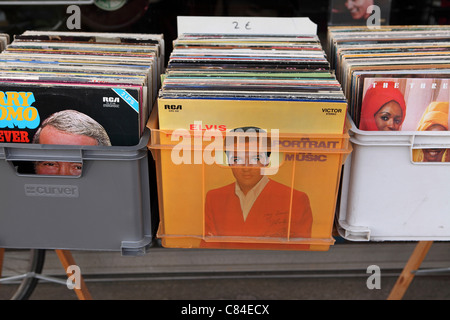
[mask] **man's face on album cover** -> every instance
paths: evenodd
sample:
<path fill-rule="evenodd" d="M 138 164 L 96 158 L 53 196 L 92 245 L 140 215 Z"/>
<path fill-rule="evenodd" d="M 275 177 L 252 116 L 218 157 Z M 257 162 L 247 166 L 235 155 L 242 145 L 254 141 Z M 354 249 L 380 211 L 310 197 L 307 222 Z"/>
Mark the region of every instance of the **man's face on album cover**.
<path fill-rule="evenodd" d="M 50 144 L 73 145 L 93 145 L 93 146 L 97 145 L 96 139 L 87 136 L 68 133 L 61 131 L 50 125 L 46 125 L 42 130 L 40 136 L 40 144 Z"/>
<path fill-rule="evenodd" d="M 353 19 L 357 20 L 361 19 L 365 19 L 370 15 L 367 13 L 367 9 L 370 5 L 374 5 L 373 0 L 346 0 L 345 3 L 346 8 L 347 8 L 351 15 Z"/>
<path fill-rule="evenodd" d="M 63 132 L 49 125 L 42 129 L 40 137 L 40 144 L 46 144 L 79 145 L 97 145 L 97 141 L 94 138 L 82 135 L 77 135 Z M 45 175 L 62 175 L 77 176 L 81 175 L 82 169 L 82 164 L 77 162 L 49 161 L 38 161 L 35 165 L 35 170 L 36 174 Z"/>
<path fill-rule="evenodd" d="M 235 152 L 228 157 L 228 162 L 231 168 L 233 174 L 237 182 L 243 191 L 245 190 L 249 190 L 255 186 L 259 182 L 263 176 L 260 169 L 268 165 L 268 160 L 267 153 L 263 152 L 259 152 L 249 151 L 249 143 L 245 143 L 245 152 Z"/>

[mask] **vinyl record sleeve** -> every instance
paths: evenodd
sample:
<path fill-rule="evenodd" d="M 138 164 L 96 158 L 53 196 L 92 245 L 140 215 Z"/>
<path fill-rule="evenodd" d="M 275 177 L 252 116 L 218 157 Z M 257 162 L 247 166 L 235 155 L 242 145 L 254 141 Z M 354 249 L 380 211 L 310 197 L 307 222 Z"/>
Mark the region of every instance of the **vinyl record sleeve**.
<path fill-rule="evenodd" d="M 22 33 L 24 34 L 22 35 L 31 36 L 35 35 L 40 36 L 49 36 L 53 37 L 68 36 L 95 38 L 95 42 L 106 43 L 115 43 L 119 42 L 124 43 L 130 43 L 135 42 L 140 43 L 140 41 L 156 40 L 159 44 L 158 48 L 159 56 L 158 54 L 159 64 L 159 74 L 164 73 L 165 57 L 165 42 L 163 34 L 152 34 L 130 33 L 117 33 L 95 32 L 59 31 L 44 31 L 28 30 Z"/>
<path fill-rule="evenodd" d="M 156 72 L 149 66 L 132 67 L 115 65 L 102 65 L 87 63 L 83 63 L 63 62 L 54 60 L 50 63 L 44 63 L 41 61 L 20 59 L 18 60 L 3 60 L 0 54 L 0 69 L 7 70 L 21 70 L 24 74 L 28 72 L 37 73 L 35 72 L 60 74 L 62 73 L 83 74 L 88 77 L 97 75 L 99 77 L 114 77 L 117 79 L 123 78 L 123 79 L 136 77 L 145 77 L 145 81 L 144 85 L 150 89 L 148 92 L 148 101 L 154 101 L 156 93 L 156 85 L 154 82 Z M 124 84 L 127 80 L 123 80 Z"/>
<path fill-rule="evenodd" d="M 74 84 L 66 85 L 55 83 L 22 83 L 0 82 L 1 109 L 0 125 L 2 136 L 0 143 L 32 143 L 34 134 L 45 119 L 56 112 L 66 110 L 74 110 L 84 113 L 96 121 L 106 130 L 112 145 L 123 146 L 130 146 L 138 144 L 141 134 L 140 108 L 143 97 L 142 86 L 124 86 L 85 84 Z"/>
<path fill-rule="evenodd" d="M 323 245 L 329 245 L 329 227 L 334 211 L 336 187 L 344 154 L 345 143 L 343 139 L 346 103 L 283 101 L 235 101 L 180 99 L 159 99 L 157 108 L 160 130 L 152 133 L 160 139 L 161 149 L 157 155 L 160 176 L 159 185 L 162 218 L 158 235 L 162 238 L 163 246 L 176 247 L 226 248 L 231 249 L 323 250 Z M 267 170 L 275 170 L 259 181 L 266 184 L 247 215 L 248 228 L 242 229 L 242 216 L 238 203 L 230 199 L 239 178 L 236 167 L 231 167 L 225 153 L 219 152 L 226 136 L 232 129 L 249 126 L 260 128 L 271 137 L 271 162 Z M 292 227 L 288 227 L 285 217 L 290 205 L 283 200 L 285 194 L 293 192 Z M 276 152 L 275 147 L 296 149 L 301 146 L 311 146 L 310 153 Z M 212 145 L 219 146 L 214 152 L 215 162 L 206 164 L 202 158 Z M 259 221 L 251 221 L 259 216 L 265 217 Z M 285 133 L 295 131 L 309 134 Z M 275 138 L 278 129 L 280 139 Z M 172 201 L 175 195 L 179 201 Z M 273 223 L 278 226 L 267 227 Z M 221 217 L 224 221 L 215 221 Z M 176 159 L 183 158 L 181 163 Z"/>
<path fill-rule="evenodd" d="M 235 100 L 193 99 L 174 99 L 158 98 L 159 125 L 161 129 L 185 129 L 189 130 L 196 121 L 200 121 L 205 125 L 215 125 L 230 129 L 241 126 L 245 126 L 258 118 L 258 123 L 268 129 L 278 129 L 282 132 L 295 133 L 343 133 L 345 121 L 347 104 L 343 101 L 339 102 L 327 101 L 323 97 L 321 101 L 293 101 L 286 99 L 286 101 Z"/>
<path fill-rule="evenodd" d="M 347 101 L 316 36 L 219 35 L 181 34 L 175 41 L 154 111 L 157 115 L 158 130 L 153 131 L 153 138 L 160 139 L 155 151 L 159 181 L 161 222 L 159 233 L 164 247 L 181 247 L 260 249 L 322 250 L 333 242 L 330 236 L 339 177 L 346 146 L 345 136 L 346 132 Z M 246 212 L 236 199 L 230 199 L 238 180 L 233 161 L 240 161 L 219 150 L 224 146 L 223 137 L 234 130 L 251 127 L 271 135 L 271 164 L 262 171 L 277 169 L 260 180 L 261 193 Z M 301 143 L 307 152 L 291 153 L 275 152 L 275 146 L 286 146 L 297 151 Z M 215 146 L 213 163 L 202 160 L 202 153 L 210 148 L 209 141 Z M 247 219 L 249 227 L 242 229 L 242 219 Z M 177 152 L 180 145 L 192 148 Z M 274 132 L 284 137 L 277 140 Z M 187 161 L 178 163 L 177 156 Z M 292 210 L 292 219 L 286 215 Z M 227 230 L 221 230 L 227 224 Z"/>
<path fill-rule="evenodd" d="M 398 131 L 416 131 L 420 130 L 420 120 L 427 108 L 434 103 L 440 103 L 443 105 L 440 111 L 442 114 L 446 114 L 444 122 L 440 122 L 441 130 L 448 131 L 448 121 L 449 115 L 448 105 L 450 100 L 449 75 L 439 75 L 439 77 L 433 78 L 428 75 L 423 75 L 420 77 L 408 75 L 404 77 L 400 78 L 393 74 L 389 77 L 375 77 L 367 76 L 360 80 L 358 95 L 359 96 L 361 119 L 358 121 L 366 123 L 373 121 L 369 114 L 372 115 L 372 112 L 367 113 L 366 108 L 377 109 L 374 105 L 382 97 L 392 92 L 392 97 L 384 100 L 396 100 L 397 95 L 402 98 L 405 108 L 405 113 L 401 119 L 399 116 L 399 122 L 397 128 Z M 362 129 L 360 125 L 360 130 L 382 130 L 379 128 L 383 125 L 380 120 L 376 126 L 369 124 Z M 368 96 L 369 89 L 377 91 L 377 97 Z M 388 83 L 394 86 L 384 85 Z M 383 112 L 383 110 L 376 110 L 378 112 Z M 392 110 L 389 114 L 394 114 Z"/>
<path fill-rule="evenodd" d="M 0 55 L 0 61 L 9 63 L 38 64 L 41 68 L 45 66 L 60 66 L 77 67 L 86 70 L 94 70 L 95 66 L 98 72 L 108 74 L 113 73 L 120 74 L 125 77 L 126 73 L 132 73 L 141 72 L 147 75 L 149 88 L 152 88 L 151 94 L 153 98 L 149 101 L 155 101 L 160 82 L 160 78 L 156 66 L 157 62 L 153 56 L 127 58 L 126 61 L 120 56 L 101 56 L 93 54 L 89 55 L 63 54 L 65 55 L 40 53 L 32 52 L 11 52 L 7 50 Z"/>
<path fill-rule="evenodd" d="M 68 43 L 59 43 L 21 42 L 13 42 L 6 51 L 10 53 L 23 54 L 25 55 L 38 53 L 45 54 L 49 57 L 62 54 L 67 55 L 89 56 L 91 61 L 86 63 L 84 67 L 86 68 L 96 60 L 95 56 L 101 58 L 114 57 L 115 59 L 128 60 L 132 60 L 135 58 L 146 58 L 150 59 L 156 56 L 155 55 L 158 48 L 139 46 L 110 45 L 106 44 L 104 45 L 85 43 L 78 44 Z M 156 60 L 152 59 L 151 63 L 148 67 L 149 73 L 149 82 L 153 84 L 149 85 L 153 90 L 153 97 L 155 97 L 160 84 L 159 75 L 161 71 L 159 64 Z M 109 69 L 106 65 L 104 68 Z"/>

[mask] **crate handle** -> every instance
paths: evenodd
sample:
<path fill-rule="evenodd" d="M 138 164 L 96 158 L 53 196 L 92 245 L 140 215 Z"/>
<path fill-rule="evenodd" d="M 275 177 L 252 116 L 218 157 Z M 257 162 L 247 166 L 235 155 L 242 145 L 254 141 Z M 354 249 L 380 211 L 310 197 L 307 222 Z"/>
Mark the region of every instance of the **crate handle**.
<path fill-rule="evenodd" d="M 426 140 L 430 140 L 429 135 L 412 135 L 411 139 L 410 152 L 410 160 L 412 164 L 417 165 L 450 165 L 450 145 L 447 145 L 444 140 L 443 143 L 438 143 L 434 141 L 433 143 L 430 143 Z M 431 139 L 439 139 L 440 135 L 432 136 L 431 135 Z M 418 136 L 420 141 L 420 139 L 425 139 L 425 143 L 418 141 Z"/>
<path fill-rule="evenodd" d="M 83 150 L 79 149 L 67 149 L 61 150 L 59 149 L 42 147 L 38 148 L 25 148 L 3 147 L 0 150 L 0 155 L 10 166 L 15 173 L 20 176 L 37 176 L 42 177 L 47 176 L 56 177 L 79 177 L 82 175 L 83 167 Z M 40 170 L 39 174 L 36 170 Z"/>

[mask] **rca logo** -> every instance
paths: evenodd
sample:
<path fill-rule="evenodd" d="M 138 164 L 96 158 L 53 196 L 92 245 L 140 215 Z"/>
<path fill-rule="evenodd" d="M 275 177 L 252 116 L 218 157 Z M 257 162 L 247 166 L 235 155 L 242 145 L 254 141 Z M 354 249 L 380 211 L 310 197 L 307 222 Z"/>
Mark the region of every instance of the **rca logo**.
<path fill-rule="evenodd" d="M 119 103 L 120 101 L 119 97 L 103 97 L 103 102 L 110 103 Z"/>
<path fill-rule="evenodd" d="M 173 111 L 177 111 L 182 110 L 182 105 L 165 105 L 164 108 L 166 110 Z"/>

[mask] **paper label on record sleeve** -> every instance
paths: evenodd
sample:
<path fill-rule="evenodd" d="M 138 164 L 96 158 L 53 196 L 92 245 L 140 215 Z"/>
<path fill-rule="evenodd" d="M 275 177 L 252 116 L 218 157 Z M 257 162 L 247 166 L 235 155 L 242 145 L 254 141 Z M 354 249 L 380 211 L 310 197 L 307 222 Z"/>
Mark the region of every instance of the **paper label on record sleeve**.
<path fill-rule="evenodd" d="M 180 16 L 178 19 L 178 35 L 185 34 L 227 34 L 250 35 L 317 35 L 317 25 L 308 18 L 254 17 L 196 17 Z"/>

